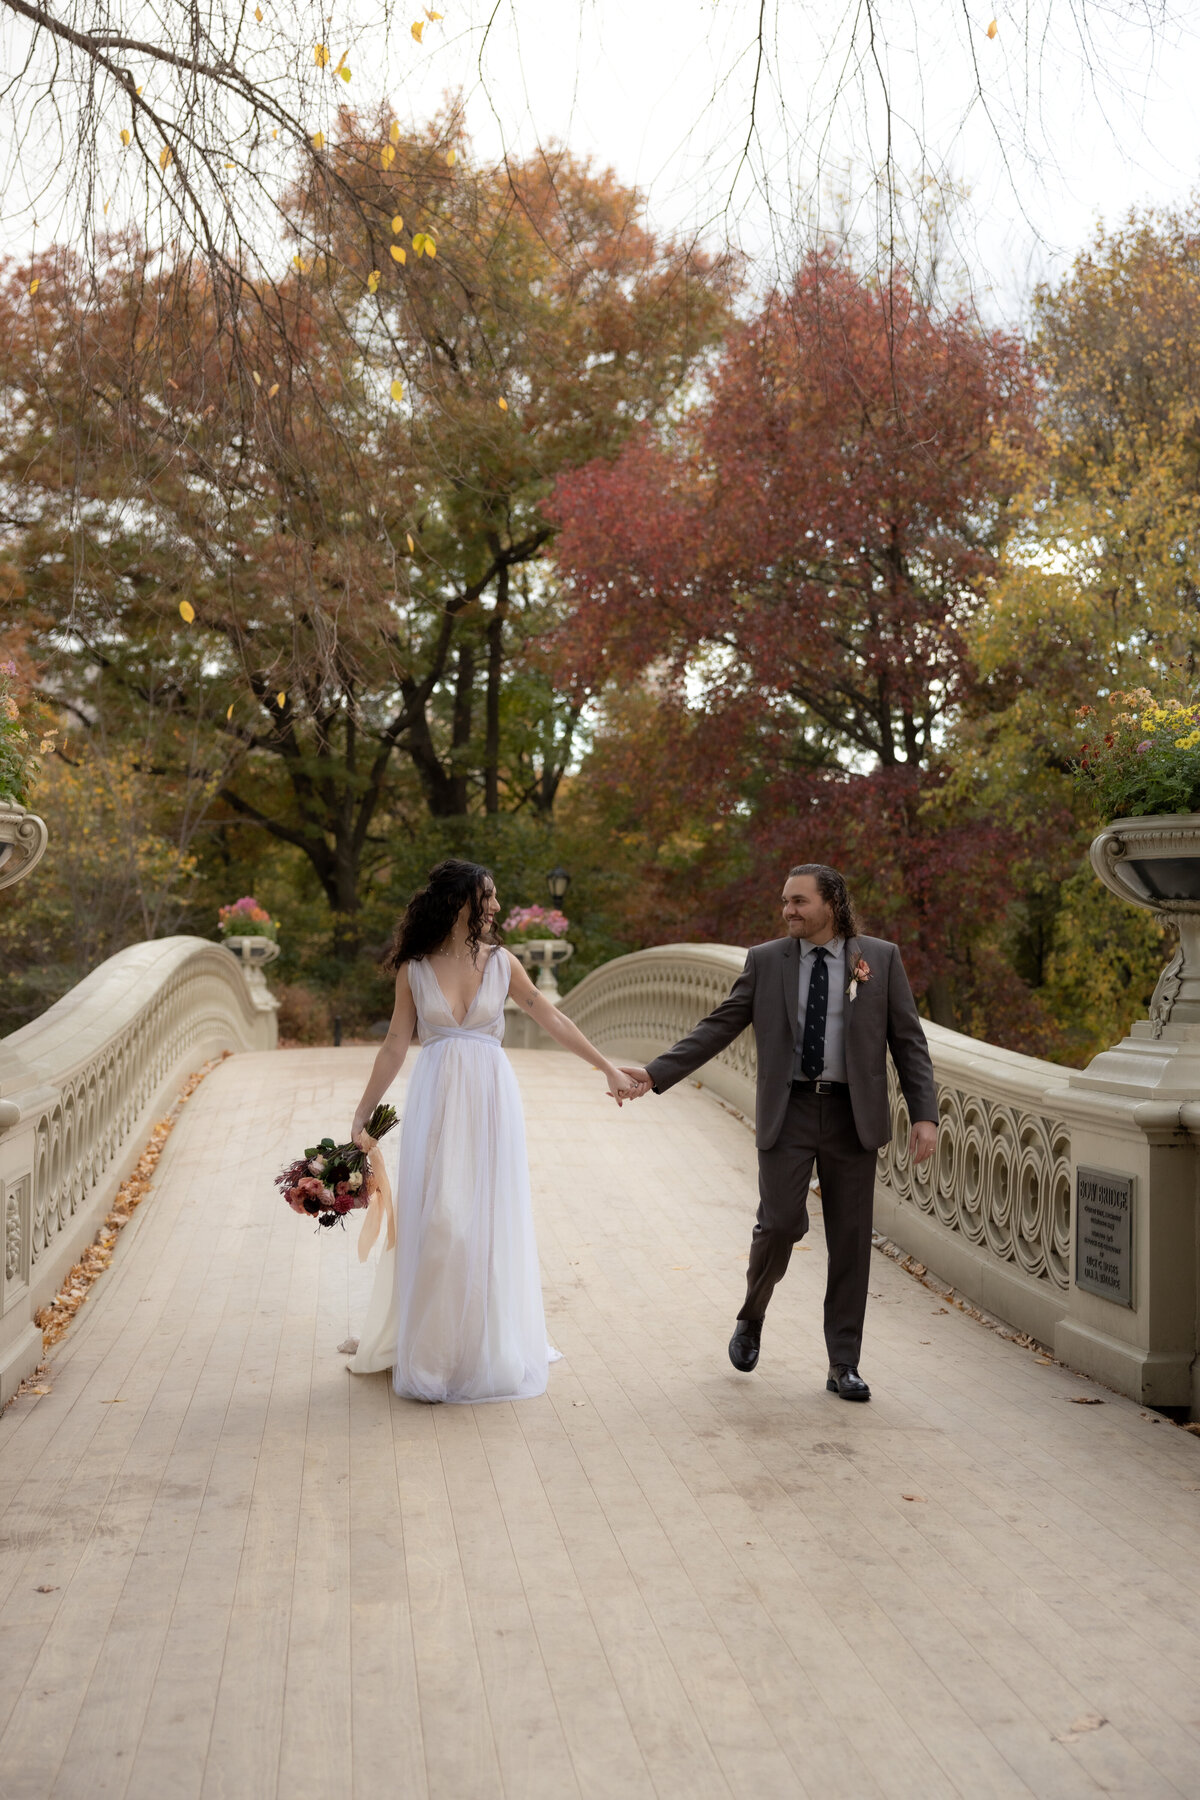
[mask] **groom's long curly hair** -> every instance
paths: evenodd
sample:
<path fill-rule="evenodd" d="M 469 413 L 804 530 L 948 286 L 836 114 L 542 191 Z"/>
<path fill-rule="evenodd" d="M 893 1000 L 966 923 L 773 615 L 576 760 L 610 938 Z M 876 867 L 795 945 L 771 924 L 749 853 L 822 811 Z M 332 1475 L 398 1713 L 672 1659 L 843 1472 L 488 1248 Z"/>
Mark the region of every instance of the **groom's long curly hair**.
<path fill-rule="evenodd" d="M 447 858 L 429 871 L 425 885 L 414 893 L 398 923 L 383 967 L 393 972 L 404 962 L 425 958 L 448 939 L 463 905 L 469 905 L 467 944 L 472 957 L 478 952 L 486 926 L 484 904 L 491 873 L 482 864 Z M 498 925 L 490 932 L 489 943 L 501 941 Z"/>
<path fill-rule="evenodd" d="M 823 899 L 833 912 L 835 935 L 847 940 L 858 935 L 861 927 L 844 878 L 840 872 L 830 866 L 816 863 L 806 863 L 791 867 L 787 877 L 808 876 L 813 878 Z"/>

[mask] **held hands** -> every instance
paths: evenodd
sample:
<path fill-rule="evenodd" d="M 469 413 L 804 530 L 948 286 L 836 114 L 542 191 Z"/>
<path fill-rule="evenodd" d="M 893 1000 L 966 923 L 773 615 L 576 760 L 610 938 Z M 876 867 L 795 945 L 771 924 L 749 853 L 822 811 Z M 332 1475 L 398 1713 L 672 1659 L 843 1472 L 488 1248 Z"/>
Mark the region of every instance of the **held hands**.
<path fill-rule="evenodd" d="M 910 1160 L 914 1166 L 919 1166 L 928 1160 L 935 1152 L 938 1126 L 930 1121 L 916 1121 L 912 1127 L 909 1150 Z"/>
<path fill-rule="evenodd" d="M 614 1065 L 606 1062 L 602 1067 L 607 1079 L 609 1095 L 621 1106 L 625 1101 L 639 1098 L 650 1089 L 650 1082 L 645 1070 L 635 1066 Z"/>
<path fill-rule="evenodd" d="M 619 1071 L 630 1087 L 630 1098 L 637 1100 L 653 1090 L 653 1085 L 645 1067 L 640 1065 L 619 1065 Z"/>

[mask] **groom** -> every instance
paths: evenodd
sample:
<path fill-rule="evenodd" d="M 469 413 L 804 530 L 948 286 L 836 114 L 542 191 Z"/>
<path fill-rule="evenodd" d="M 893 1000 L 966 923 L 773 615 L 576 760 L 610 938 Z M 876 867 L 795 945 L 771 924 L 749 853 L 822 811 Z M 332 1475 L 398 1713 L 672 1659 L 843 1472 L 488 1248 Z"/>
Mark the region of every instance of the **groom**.
<path fill-rule="evenodd" d="M 814 1161 L 820 1184 L 828 1262 L 823 1322 L 830 1365 L 826 1387 L 848 1401 L 868 1401 L 871 1393 L 858 1368 L 868 1285 L 877 1149 L 890 1138 L 886 1056 L 890 1048 L 912 1123 L 910 1156 L 919 1165 L 934 1153 L 938 1113 L 935 1077 L 923 1030 L 897 946 L 859 933 L 844 878 L 831 867 L 807 862 L 791 869 L 781 894 L 785 937 L 752 948 L 729 996 L 676 1045 L 643 1067 L 624 1066 L 643 1092 L 663 1093 L 727 1046 L 746 1026 L 753 1026 L 757 1052 L 756 1132 L 760 1201 L 750 1249 L 746 1294 L 728 1350 L 734 1368 L 750 1373 L 758 1361 L 763 1320 L 772 1292 L 787 1269 L 793 1247 L 808 1231 L 807 1198 Z"/>

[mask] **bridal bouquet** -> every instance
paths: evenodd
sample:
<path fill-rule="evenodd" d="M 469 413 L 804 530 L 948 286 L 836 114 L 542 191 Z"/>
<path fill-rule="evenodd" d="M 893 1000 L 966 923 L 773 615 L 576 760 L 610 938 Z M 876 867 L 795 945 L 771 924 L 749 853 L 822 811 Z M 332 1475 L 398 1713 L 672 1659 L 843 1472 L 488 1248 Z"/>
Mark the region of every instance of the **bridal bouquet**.
<path fill-rule="evenodd" d="M 327 1136 L 280 1172 L 275 1181 L 293 1211 L 313 1217 L 321 1227 L 331 1227 L 351 1211 L 369 1208 L 376 1197 L 382 1201 L 381 1212 L 389 1221 L 389 1237 L 393 1236 L 389 1184 L 378 1149 L 378 1141 L 398 1123 L 395 1108 L 381 1103 L 375 1109 L 364 1131 L 372 1146 L 367 1152 L 352 1143 L 337 1144 Z M 369 1220 L 363 1234 L 368 1235 Z"/>

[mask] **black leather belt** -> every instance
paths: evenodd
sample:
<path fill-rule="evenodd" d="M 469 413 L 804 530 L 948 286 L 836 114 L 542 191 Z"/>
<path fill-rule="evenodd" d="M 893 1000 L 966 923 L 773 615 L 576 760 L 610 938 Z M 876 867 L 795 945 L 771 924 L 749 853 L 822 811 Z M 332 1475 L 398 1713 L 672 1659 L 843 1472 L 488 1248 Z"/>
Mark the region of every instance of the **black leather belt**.
<path fill-rule="evenodd" d="M 814 1081 L 802 1079 L 792 1081 L 792 1086 L 804 1092 L 811 1092 L 822 1095 L 849 1093 L 849 1083 L 826 1080 L 818 1080 Z"/>

